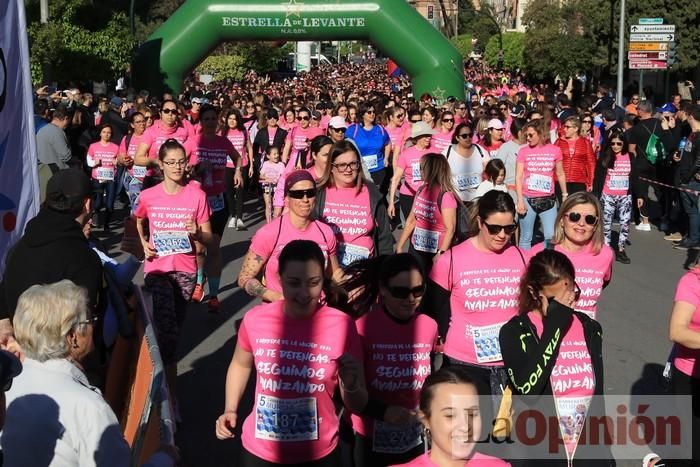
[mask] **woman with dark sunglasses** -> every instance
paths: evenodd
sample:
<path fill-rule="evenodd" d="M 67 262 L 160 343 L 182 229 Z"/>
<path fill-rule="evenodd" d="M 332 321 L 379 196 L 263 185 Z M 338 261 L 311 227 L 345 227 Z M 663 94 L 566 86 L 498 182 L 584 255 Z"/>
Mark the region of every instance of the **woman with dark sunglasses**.
<path fill-rule="evenodd" d="M 364 102 L 359 105 L 357 113 L 359 119 L 358 123 L 351 124 L 346 131 L 346 138 L 352 139 L 359 150 L 363 164 L 367 169 L 375 184 L 384 195 L 388 192 L 388 183 L 385 179 L 390 162 L 391 148 L 391 143 L 388 132 L 380 125 L 376 123 L 376 110 L 374 106 Z"/>
<path fill-rule="evenodd" d="M 458 365 L 466 368 L 479 386 L 480 394 L 500 395 L 506 380 L 500 349 L 495 348 L 487 354 L 481 350 L 488 343 L 494 343 L 501 326 L 517 314 L 518 283 L 525 268 L 525 260 L 519 249 L 511 243 L 511 237 L 516 230 L 514 201 L 507 193 L 499 191 L 488 191 L 474 206 L 474 217 L 470 238 L 449 250 L 438 259 L 431 272 L 425 302 L 431 305 L 425 310 L 435 317 L 439 325 L 439 334 L 445 338 L 444 354 L 446 365 Z"/>
<path fill-rule="evenodd" d="M 438 128 L 432 139 L 432 144 L 434 152 L 441 153 L 451 144 L 455 130 L 455 115 L 450 111 L 445 110 L 441 115 L 439 121 L 440 123 Z"/>
<path fill-rule="evenodd" d="M 576 310 L 587 314 L 592 318 L 597 319 L 597 303 L 603 290 L 611 280 L 613 257 L 612 249 L 604 243 L 602 216 L 602 209 L 598 200 L 592 193 L 580 192 L 571 195 L 563 202 L 555 220 L 555 231 L 550 243 L 554 249 L 566 255 L 573 264 L 582 291 L 581 298 L 577 304 Z M 541 243 L 532 248 L 529 252 L 531 257 L 544 249 L 545 245 Z"/>
<path fill-rule="evenodd" d="M 598 156 L 601 149 L 601 136 L 600 129 L 595 125 L 594 118 L 590 112 L 585 112 L 581 120 L 581 125 L 580 132 L 581 136 L 589 140 L 592 146 L 594 154 Z"/>
<path fill-rule="evenodd" d="M 315 137 L 323 134 L 323 130 L 318 127 L 310 127 L 311 113 L 307 108 L 302 108 L 298 113 L 297 118 L 299 122 L 298 126 L 291 129 L 287 135 L 285 145 L 282 154 L 282 160 L 287 166 L 287 171 L 291 171 L 300 168 L 299 163 L 299 154 L 308 150 L 310 141 Z"/>
<path fill-rule="evenodd" d="M 426 289 L 425 277 L 419 262 L 411 254 L 401 254 L 382 256 L 355 263 L 345 270 L 347 279 L 341 284 L 351 295 L 351 308 L 365 315 L 356 321 L 364 352 L 364 374 L 370 401 L 362 414 L 352 416 L 352 423 L 355 434 L 354 456 L 356 467 L 393 465 L 405 462 L 423 453 L 422 429 L 417 417 L 421 387 L 431 372 L 431 358 L 437 342 L 437 323 L 427 315 L 416 313 Z M 354 290 L 361 291 L 353 295 Z"/>
<path fill-rule="evenodd" d="M 327 148 L 330 154 L 327 158 L 328 163 L 324 164 L 324 172 L 318 182 L 318 190 L 315 206 L 315 217 L 329 224 L 336 234 L 338 259 L 341 268 L 345 268 L 356 261 L 363 260 L 374 256 L 393 253 L 394 241 L 383 197 L 373 183 L 368 183 L 363 174 L 359 154 L 355 146 L 349 141 L 344 141 Z"/>
<path fill-rule="evenodd" d="M 485 167 L 489 160 L 488 156 L 481 147 L 472 143 L 473 131 L 470 125 L 466 123 L 460 123 L 454 131 L 452 138 L 452 144 L 445 148 L 442 153 L 446 158 L 449 164 L 452 176 L 452 180 L 461 200 L 466 203 L 472 202 L 476 196 L 476 190 L 482 180 L 482 174 Z"/>
<path fill-rule="evenodd" d="M 530 466 L 590 466 L 599 467 L 615 465 L 608 446 L 604 441 L 611 434 L 605 432 L 605 424 L 590 424 L 591 417 L 599 418 L 605 416 L 602 344 L 602 330 L 600 324 L 585 313 L 575 311 L 581 296 L 574 267 L 566 255 L 558 251 L 544 250 L 532 257 L 519 285 L 518 314 L 501 327 L 499 338 L 504 363 L 509 375 L 509 384 L 514 394 L 527 397 L 513 397 L 514 419 L 522 412 L 534 409 L 548 420 L 559 420 L 559 439 L 565 440 L 555 445 L 518 443 L 511 446 L 515 458 L 524 460 L 517 465 Z M 587 434 L 586 442 L 578 443 L 584 427 Z"/>

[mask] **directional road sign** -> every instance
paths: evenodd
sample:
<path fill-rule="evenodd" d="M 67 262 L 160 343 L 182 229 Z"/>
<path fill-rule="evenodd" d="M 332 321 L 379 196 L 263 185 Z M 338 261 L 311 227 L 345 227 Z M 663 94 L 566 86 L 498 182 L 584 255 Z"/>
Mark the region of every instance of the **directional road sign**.
<path fill-rule="evenodd" d="M 629 60 L 629 69 L 666 69 L 668 63 L 664 60 L 645 60 Z"/>
<path fill-rule="evenodd" d="M 644 52 L 628 51 L 628 59 L 632 60 L 637 59 L 641 59 L 666 60 L 668 57 L 668 53 L 664 51 Z"/>
<path fill-rule="evenodd" d="M 658 34 L 650 33 L 643 33 L 639 34 L 631 33 L 630 36 L 630 42 L 652 42 L 657 41 L 662 42 L 667 42 L 674 41 L 676 35 L 669 33 Z"/>
<path fill-rule="evenodd" d="M 630 33 L 675 33 L 675 25 L 630 25 Z"/>
<path fill-rule="evenodd" d="M 668 42 L 630 42 L 629 45 L 629 51 L 668 51 Z"/>
<path fill-rule="evenodd" d="M 642 25 L 659 25 L 663 24 L 663 18 L 640 18 L 639 20 L 639 24 Z"/>

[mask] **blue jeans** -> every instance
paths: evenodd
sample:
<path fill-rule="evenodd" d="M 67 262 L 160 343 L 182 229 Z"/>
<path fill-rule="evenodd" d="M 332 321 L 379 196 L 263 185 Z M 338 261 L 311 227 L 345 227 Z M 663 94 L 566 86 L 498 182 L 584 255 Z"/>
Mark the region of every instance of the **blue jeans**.
<path fill-rule="evenodd" d="M 96 180 L 92 180 L 94 198 L 93 209 L 97 212 L 104 208 L 109 212 L 113 211 L 116 197 L 116 182 L 112 181 L 101 183 Z"/>
<path fill-rule="evenodd" d="M 527 214 L 520 218 L 520 236 L 519 247 L 523 250 L 529 250 L 532 245 L 533 232 L 537 216 L 539 216 L 542 226 L 545 242 L 545 246 L 550 241 L 554 233 L 554 226 L 557 213 L 557 205 L 546 211 L 537 214 L 529 204 L 529 200 L 525 197 L 525 202 L 527 209 Z"/>
<path fill-rule="evenodd" d="M 688 237 L 690 242 L 695 243 L 700 243 L 700 216 L 698 195 L 682 192 L 680 194 L 684 210 L 688 216 L 689 228 Z M 692 180 L 687 184 L 687 188 L 694 190 L 700 191 L 700 183 L 696 180 Z"/>

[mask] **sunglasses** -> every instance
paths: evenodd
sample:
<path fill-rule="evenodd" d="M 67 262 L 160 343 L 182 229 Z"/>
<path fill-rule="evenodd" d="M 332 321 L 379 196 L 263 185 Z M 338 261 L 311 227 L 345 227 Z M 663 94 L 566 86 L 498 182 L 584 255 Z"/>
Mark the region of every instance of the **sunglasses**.
<path fill-rule="evenodd" d="M 368 110 L 364 113 L 366 114 L 370 114 L 374 115 L 375 113 L 375 111 L 373 110 Z"/>
<path fill-rule="evenodd" d="M 301 116 L 297 117 L 297 120 L 301 121 L 303 121 L 301 120 L 306 121 L 310 120 L 310 117 L 308 116 Z"/>
<path fill-rule="evenodd" d="M 352 161 L 354 162 L 346 163 L 332 163 L 331 166 L 335 168 L 339 171 L 341 172 L 345 172 L 349 168 L 354 171 L 358 169 L 360 165 L 359 161 Z"/>
<path fill-rule="evenodd" d="M 454 119 L 443 119 L 442 122 L 447 123 L 454 123 Z"/>
<path fill-rule="evenodd" d="M 176 114 L 177 113 L 177 109 L 171 109 L 167 108 L 169 109 L 162 109 L 161 112 L 162 113 L 166 115 L 172 114 Z"/>
<path fill-rule="evenodd" d="M 565 215 L 571 223 L 577 223 L 582 219 L 582 214 L 577 212 L 571 212 Z M 583 215 L 584 220 L 587 225 L 592 226 L 596 225 L 598 221 L 598 217 L 593 215 Z"/>
<path fill-rule="evenodd" d="M 517 228 L 517 224 L 502 225 L 496 224 L 490 224 L 482 220 L 482 224 L 486 226 L 490 235 L 495 235 L 499 234 L 503 230 L 507 235 L 511 235 L 515 232 Z"/>
<path fill-rule="evenodd" d="M 585 123 L 592 124 L 592 120 L 583 120 L 582 123 Z"/>
<path fill-rule="evenodd" d="M 456 136 L 459 138 L 464 139 L 468 139 L 472 137 L 472 133 L 461 133 Z"/>
<path fill-rule="evenodd" d="M 623 143 L 621 142 L 611 142 L 610 145 L 613 146 L 621 146 L 619 147 L 623 146 Z"/>
<path fill-rule="evenodd" d="M 346 128 L 337 128 L 329 127 L 330 130 L 335 132 L 344 133 L 346 132 Z"/>
<path fill-rule="evenodd" d="M 466 107 L 465 106 L 462 106 L 458 107 L 458 110 L 466 110 Z"/>
<path fill-rule="evenodd" d="M 425 294 L 426 290 L 426 284 L 421 284 L 423 285 L 412 288 L 399 286 L 388 287 L 387 289 L 394 298 L 401 299 L 406 299 L 411 295 L 416 299 L 421 297 Z"/>
<path fill-rule="evenodd" d="M 302 199 L 305 197 L 310 199 L 315 197 L 317 193 L 316 187 L 304 190 L 290 190 L 286 193 L 290 198 L 297 199 Z"/>

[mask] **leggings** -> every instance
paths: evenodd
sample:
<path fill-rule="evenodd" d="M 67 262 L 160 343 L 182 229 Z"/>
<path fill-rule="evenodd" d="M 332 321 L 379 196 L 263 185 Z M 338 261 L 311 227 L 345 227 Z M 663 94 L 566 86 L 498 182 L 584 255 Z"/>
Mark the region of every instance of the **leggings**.
<path fill-rule="evenodd" d="M 677 395 L 688 395 L 692 397 L 692 407 L 689 407 L 685 404 L 679 404 L 676 410 L 687 412 L 690 408 L 692 412 L 692 437 L 691 442 L 692 446 L 692 460 L 689 459 L 674 461 L 668 464 L 674 467 L 681 466 L 691 466 L 696 467 L 700 466 L 700 379 L 689 376 L 675 368 L 674 365 L 672 375 L 672 392 Z M 691 453 L 686 452 L 678 453 L 678 457 L 687 457 Z"/>
<path fill-rule="evenodd" d="M 166 273 L 150 273 L 146 275 L 144 280 L 146 288 L 152 295 L 153 307 L 153 314 L 156 331 L 156 335 L 164 365 L 176 363 L 176 355 L 179 337 L 185 319 L 187 304 L 191 299 L 196 281 L 196 273 L 190 273 L 173 271 Z"/>
<path fill-rule="evenodd" d="M 243 167 L 241 170 L 241 174 L 243 179 L 243 183 L 237 187 L 234 187 L 234 181 L 235 169 L 227 167 L 225 175 L 226 193 L 226 199 L 228 210 L 232 217 L 242 219 L 244 199 L 245 188 L 248 183 L 248 167 Z"/>
<path fill-rule="evenodd" d="M 370 173 L 372 180 L 375 184 L 380 192 L 381 192 L 385 197 L 388 191 L 385 182 L 386 177 L 387 173 L 387 169 L 385 168 L 380 170 Z"/>
<path fill-rule="evenodd" d="M 240 467 L 273 467 L 277 466 L 294 467 L 336 467 L 341 465 L 341 459 L 340 448 L 336 447 L 330 454 L 318 460 L 291 464 L 293 463 L 276 463 L 267 461 L 251 453 L 245 447 L 244 446 L 241 450 L 240 461 L 236 464 Z"/>
<path fill-rule="evenodd" d="M 126 172 L 124 178 L 124 186 L 125 186 L 130 205 L 130 211 L 132 215 L 135 212 L 138 205 L 138 201 L 140 194 L 142 190 L 143 182 L 137 178 Z"/>
<path fill-rule="evenodd" d="M 618 242 L 618 249 L 623 250 L 629 234 L 630 222 L 632 214 L 632 197 L 630 194 L 622 195 L 615 195 L 603 194 L 601 200 L 603 207 L 603 222 L 605 243 L 610 246 L 611 244 L 611 235 L 614 216 L 617 212 L 620 223 L 620 230 Z"/>
<path fill-rule="evenodd" d="M 404 220 L 408 219 L 408 215 L 410 214 L 413 204 L 414 196 L 407 195 L 403 194 L 399 194 L 399 198 L 401 213 L 403 216 Z"/>

